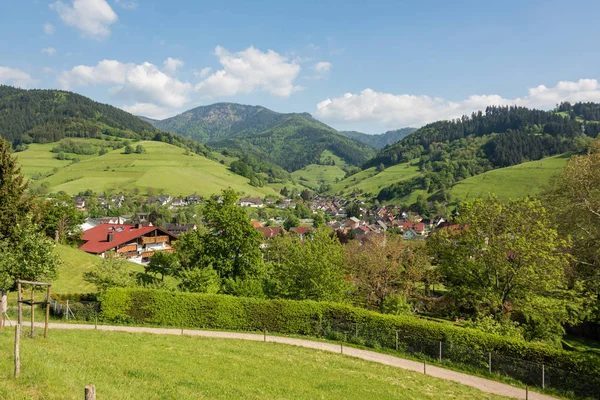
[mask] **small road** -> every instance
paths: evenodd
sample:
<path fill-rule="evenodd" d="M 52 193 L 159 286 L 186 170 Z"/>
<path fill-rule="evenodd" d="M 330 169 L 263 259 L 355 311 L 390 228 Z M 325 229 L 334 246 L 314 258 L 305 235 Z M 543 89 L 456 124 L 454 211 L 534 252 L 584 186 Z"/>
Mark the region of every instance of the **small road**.
<path fill-rule="evenodd" d="M 229 339 L 261 341 L 284 344 L 343 354 L 361 359 L 425 374 L 438 378 L 452 381 L 476 388 L 482 391 L 519 399 L 526 399 L 526 390 L 502 383 L 454 371 L 415 361 L 375 352 L 334 344 L 302 339 L 246 333 L 212 331 L 145 327 L 76 324 L 50 323 L 49 329 L 90 330 L 117 331 L 121 332 L 195 336 L 199 337 Z M 558 400 L 553 397 L 535 392 L 529 391 L 528 400 Z M 36 327 L 43 327 L 44 323 L 35 323 Z"/>

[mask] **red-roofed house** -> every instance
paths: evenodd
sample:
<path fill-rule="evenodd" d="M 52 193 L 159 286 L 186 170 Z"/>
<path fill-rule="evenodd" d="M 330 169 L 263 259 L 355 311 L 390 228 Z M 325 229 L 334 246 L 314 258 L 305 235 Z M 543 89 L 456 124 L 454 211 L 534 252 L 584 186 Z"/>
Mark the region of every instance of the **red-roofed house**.
<path fill-rule="evenodd" d="M 142 226 L 138 224 L 102 224 L 85 231 L 82 239 L 85 243 L 78 248 L 80 250 L 103 257 L 107 251 L 111 251 L 124 256 L 132 261 L 139 262 L 145 262 L 153 255 L 154 251 L 175 251 L 171 246 L 172 241 L 176 239 L 176 236 L 158 227 L 152 226 Z"/>
<path fill-rule="evenodd" d="M 285 232 L 284 228 L 275 226 L 276 227 L 261 227 L 255 228 L 258 230 L 262 232 L 264 236 L 265 239 L 270 239 L 279 235 L 285 233 Z"/>
<path fill-rule="evenodd" d="M 294 232 L 302 239 L 307 233 L 307 232 L 311 231 L 314 228 L 308 227 L 292 227 L 294 228 L 290 228 L 291 233 L 292 232 Z"/>

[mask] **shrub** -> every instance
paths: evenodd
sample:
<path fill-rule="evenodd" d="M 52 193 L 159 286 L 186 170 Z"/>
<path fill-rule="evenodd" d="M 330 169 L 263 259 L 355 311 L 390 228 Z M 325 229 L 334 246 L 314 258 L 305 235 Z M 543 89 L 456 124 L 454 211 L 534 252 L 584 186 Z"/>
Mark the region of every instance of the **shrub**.
<path fill-rule="evenodd" d="M 236 297 L 224 295 L 173 292 L 135 288 L 111 288 L 100 297 L 103 321 L 110 322 L 141 323 L 168 326 L 185 326 L 191 328 L 251 331 L 267 331 L 285 334 L 295 334 L 330 338 L 336 340 L 347 340 L 354 335 L 362 337 L 351 339 L 355 342 L 363 341 L 373 347 L 395 348 L 396 331 L 402 337 L 410 337 L 433 341 L 442 341 L 453 346 L 461 346 L 483 354 L 488 352 L 539 363 L 573 372 L 594 375 L 600 374 L 600 361 L 595 357 L 572 353 L 559 349 L 514 338 L 507 338 L 467 328 L 426 320 L 411 316 L 385 315 L 343 304 L 311 301 L 276 300 Z"/>

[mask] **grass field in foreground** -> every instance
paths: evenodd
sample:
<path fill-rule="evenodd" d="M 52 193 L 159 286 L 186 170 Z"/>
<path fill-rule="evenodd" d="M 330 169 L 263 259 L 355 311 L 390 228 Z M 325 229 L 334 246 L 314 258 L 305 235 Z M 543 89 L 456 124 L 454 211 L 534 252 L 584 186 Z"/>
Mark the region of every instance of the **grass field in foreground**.
<path fill-rule="evenodd" d="M 81 399 L 86 384 L 95 383 L 98 399 L 322 399 L 498 399 L 503 397 L 487 394 L 466 386 L 403 370 L 336 354 L 273 343 L 115 332 L 50 330 L 49 339 L 37 338 L 33 340 L 23 338 L 21 348 L 21 376 L 18 381 L 11 378 L 13 365 L 11 361 L 14 336 L 10 328 L 0 334 L 1 358 L 7 361 L 0 364 L 0 399 Z"/>
<path fill-rule="evenodd" d="M 492 193 L 499 197 L 502 200 L 507 200 L 511 198 L 518 198 L 539 193 L 550 181 L 553 176 L 561 172 L 570 157 L 570 153 L 546 158 L 509 167 L 489 171 L 483 174 L 468 178 L 458 183 L 451 189 L 450 193 L 452 199 L 463 199 L 469 197 L 484 197 Z"/>
<path fill-rule="evenodd" d="M 71 195 L 90 189 L 99 192 L 113 190 L 138 188 L 143 194 L 150 187 L 172 195 L 183 195 L 195 193 L 205 196 L 217 193 L 228 187 L 248 195 L 262 197 L 268 194 L 275 194 L 272 188 L 265 187 L 261 188 L 250 186 L 247 178 L 234 174 L 224 165 L 196 154 L 185 155 L 183 149 L 166 143 L 146 141 L 132 144 L 135 148 L 140 143 L 146 150 L 146 154 L 123 154 L 123 149 L 114 150 L 102 156 L 89 156 L 75 164 L 54 159 L 50 149 L 57 144 L 47 145 L 32 144 L 29 149 L 17 154 L 25 176 L 30 177 L 35 173 L 49 172 L 56 167 L 58 171 L 47 178 L 36 182 L 40 184 L 48 182 L 50 192 L 64 191 Z"/>

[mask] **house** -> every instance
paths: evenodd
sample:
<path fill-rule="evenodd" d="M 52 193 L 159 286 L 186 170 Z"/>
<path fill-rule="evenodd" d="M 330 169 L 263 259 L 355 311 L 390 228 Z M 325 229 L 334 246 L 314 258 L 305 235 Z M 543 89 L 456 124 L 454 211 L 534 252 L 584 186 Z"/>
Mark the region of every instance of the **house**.
<path fill-rule="evenodd" d="M 85 210 L 85 197 L 82 197 L 78 196 L 73 198 L 75 205 L 78 210 Z"/>
<path fill-rule="evenodd" d="M 176 236 L 189 232 L 193 230 L 197 230 L 197 225 L 195 224 L 185 224 L 169 223 L 165 225 L 165 230 Z"/>
<path fill-rule="evenodd" d="M 410 240 L 421 239 L 422 237 L 418 234 L 416 233 L 414 229 L 410 228 L 406 230 L 403 235 L 404 240 Z"/>
<path fill-rule="evenodd" d="M 284 228 L 275 226 L 276 227 L 261 227 L 255 228 L 259 231 L 263 233 L 265 239 L 271 239 L 281 234 L 285 234 L 285 230 Z"/>
<path fill-rule="evenodd" d="M 257 198 L 241 198 L 239 201 L 239 205 L 243 207 L 252 207 L 261 208 L 263 207 L 263 203 L 261 199 Z"/>
<path fill-rule="evenodd" d="M 183 198 L 177 197 L 171 201 L 170 207 L 181 207 L 186 205 L 187 204 L 185 200 Z"/>
<path fill-rule="evenodd" d="M 197 204 L 201 203 L 203 199 L 200 195 L 194 194 L 195 195 L 190 195 L 185 198 L 186 202 L 188 205 L 191 204 Z"/>
<path fill-rule="evenodd" d="M 371 231 L 367 226 L 363 225 L 364 226 L 360 226 L 353 230 L 353 232 L 355 236 L 365 235 L 371 232 Z"/>
<path fill-rule="evenodd" d="M 304 238 L 304 237 L 307 233 L 313 229 L 314 228 L 308 227 L 292 227 L 291 229 L 290 227 L 290 232 L 294 232 L 295 233 L 300 237 L 300 239 Z"/>
<path fill-rule="evenodd" d="M 355 217 L 352 217 L 344 221 L 344 226 L 350 231 L 354 230 L 359 227 L 360 221 L 360 220 Z"/>
<path fill-rule="evenodd" d="M 158 227 L 148 226 L 142 226 L 138 224 L 101 224 L 84 232 L 82 239 L 85 243 L 79 247 L 79 250 L 104 257 L 106 253 L 112 251 L 126 258 L 130 261 L 141 263 L 146 262 L 154 253 L 154 251 L 174 251 L 171 245 L 176 236 L 169 232 Z"/>
<path fill-rule="evenodd" d="M 97 226 L 104 224 L 123 224 L 128 220 L 122 216 L 120 217 L 115 217 L 93 218 L 87 218 L 84 223 L 79 226 L 83 232 L 87 231 Z"/>

